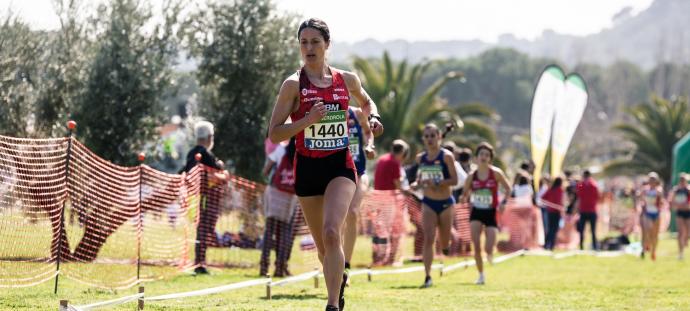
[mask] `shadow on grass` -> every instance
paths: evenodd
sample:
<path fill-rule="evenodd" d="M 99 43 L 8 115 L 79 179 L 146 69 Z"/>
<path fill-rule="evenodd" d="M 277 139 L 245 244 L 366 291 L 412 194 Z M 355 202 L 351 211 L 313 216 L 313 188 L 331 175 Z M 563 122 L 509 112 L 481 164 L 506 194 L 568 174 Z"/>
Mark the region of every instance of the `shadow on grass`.
<path fill-rule="evenodd" d="M 276 295 L 272 295 L 272 299 L 270 300 L 301 300 L 320 299 L 326 299 L 326 297 L 322 297 L 322 295 L 308 294 L 278 294 Z M 260 298 L 263 300 L 269 300 L 265 297 Z"/>
<path fill-rule="evenodd" d="M 415 289 L 413 290 L 420 290 L 420 286 L 418 285 L 403 285 L 401 286 L 394 286 L 389 288 L 392 289 L 409 290 Z"/>
<path fill-rule="evenodd" d="M 473 282 L 461 282 L 459 283 L 453 283 L 453 285 L 463 286 L 480 287 L 484 285 L 478 285 Z"/>

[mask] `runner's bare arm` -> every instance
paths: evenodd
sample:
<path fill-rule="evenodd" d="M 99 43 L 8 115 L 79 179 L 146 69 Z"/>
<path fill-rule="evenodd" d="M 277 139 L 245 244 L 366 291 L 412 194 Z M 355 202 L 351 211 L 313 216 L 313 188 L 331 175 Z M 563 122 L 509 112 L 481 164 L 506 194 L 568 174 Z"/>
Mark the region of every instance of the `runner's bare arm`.
<path fill-rule="evenodd" d="M 358 76 L 351 72 L 343 71 L 343 76 L 351 96 L 355 98 L 363 112 L 367 117 L 370 116 L 375 117 L 368 121 L 371 123 L 372 132 L 376 138 L 383 133 L 383 126 L 380 122 L 380 116 L 376 105 L 364 89 Z"/>
<path fill-rule="evenodd" d="M 415 190 L 425 186 L 422 182 L 421 179 L 421 171 L 419 170 L 419 166 L 421 162 L 422 153 L 420 153 L 416 155 L 415 160 L 417 167 L 416 175 L 414 180 L 411 185 L 410 183 L 410 188 L 415 189 Z"/>
<path fill-rule="evenodd" d="M 447 167 L 450 175 L 450 179 L 445 179 L 440 182 L 439 185 L 448 186 L 453 186 L 457 184 L 458 180 L 457 172 L 455 169 L 454 157 L 453 156 L 450 152 L 447 152 L 442 149 L 443 150 L 440 151 L 444 153 L 443 160 Z"/>
<path fill-rule="evenodd" d="M 670 209 L 671 211 L 675 211 L 676 210 L 675 197 L 676 187 L 674 187 L 669 193 L 667 198 L 667 202 L 669 202 Z"/>
<path fill-rule="evenodd" d="M 352 107 L 353 111 L 354 111 L 358 121 L 360 123 L 366 143 L 364 147 L 364 150 L 366 154 L 367 159 L 373 159 L 376 155 L 374 141 L 374 137 L 368 122 L 362 120 L 367 120 L 367 117 L 360 108 L 356 107 Z"/>
<path fill-rule="evenodd" d="M 510 196 L 511 191 L 511 187 L 509 183 L 508 182 L 507 178 L 501 169 L 497 167 L 493 167 L 490 169 L 493 169 L 495 174 L 497 177 L 499 183 L 502 187 L 504 192 L 504 198 L 509 198 Z"/>
<path fill-rule="evenodd" d="M 664 192 L 663 187 L 658 187 L 658 193 L 661 193 L 662 195 L 658 196 L 660 197 L 660 208 L 667 209 L 665 208 L 669 208 L 669 202 L 671 202 L 672 201 L 667 201 L 666 197 L 663 195 Z"/>
<path fill-rule="evenodd" d="M 460 199 L 460 203 L 468 203 L 468 200 L 470 195 L 472 191 L 471 184 L 472 186 L 472 181 L 474 174 L 474 172 L 468 172 L 468 175 L 464 185 L 462 195 Z"/>
<path fill-rule="evenodd" d="M 285 80 L 279 92 L 272 114 L 269 127 L 269 138 L 274 143 L 278 143 L 289 139 L 299 133 L 310 125 L 315 123 L 325 116 L 327 112 L 322 102 L 313 105 L 308 115 L 299 120 L 294 120 L 290 125 L 285 123 L 290 114 L 295 111 L 299 100 L 299 81 L 296 74 Z"/>

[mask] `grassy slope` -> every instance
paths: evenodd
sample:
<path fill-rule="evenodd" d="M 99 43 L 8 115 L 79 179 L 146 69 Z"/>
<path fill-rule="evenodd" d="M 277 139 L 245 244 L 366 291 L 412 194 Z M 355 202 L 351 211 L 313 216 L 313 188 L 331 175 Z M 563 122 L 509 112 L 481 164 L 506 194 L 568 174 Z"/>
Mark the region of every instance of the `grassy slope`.
<path fill-rule="evenodd" d="M 407 274 L 376 276 L 370 284 L 364 275 L 354 277 L 352 285 L 347 291 L 348 310 L 412 310 L 529 309 L 552 310 L 556 309 L 647 310 L 651 309 L 690 310 L 690 263 L 676 260 L 675 241 L 664 240 L 660 252 L 660 259 L 655 263 L 628 256 L 613 258 L 573 257 L 560 260 L 544 257 L 521 257 L 487 268 L 487 286 L 476 286 L 472 284 L 476 276 L 474 268 L 454 271 L 440 279 L 435 271 L 435 288 L 423 290 L 416 289 L 424 279 L 421 272 Z M 273 289 L 273 300 L 265 300 L 265 288 L 261 286 L 213 295 L 146 304 L 147 310 L 322 310 L 326 299 L 324 285 L 316 290 L 310 281 Z M 92 289 L 69 280 L 62 280 L 58 295 L 52 295 L 53 281 L 32 288 L 16 289 L 3 289 L 0 293 L 0 310 L 56 310 L 58 299 L 68 298 L 74 304 L 83 304 L 133 294 L 135 289 L 115 291 Z M 213 276 L 180 275 L 164 280 L 145 284 L 148 296 L 213 287 L 256 277 L 257 269 L 213 270 Z M 296 255 L 293 272 L 308 271 L 315 261 L 307 255 Z M 370 254 L 369 244 L 363 238 L 358 246 L 356 262 L 366 262 Z M 110 309 L 123 310 L 135 310 L 135 302 Z"/>

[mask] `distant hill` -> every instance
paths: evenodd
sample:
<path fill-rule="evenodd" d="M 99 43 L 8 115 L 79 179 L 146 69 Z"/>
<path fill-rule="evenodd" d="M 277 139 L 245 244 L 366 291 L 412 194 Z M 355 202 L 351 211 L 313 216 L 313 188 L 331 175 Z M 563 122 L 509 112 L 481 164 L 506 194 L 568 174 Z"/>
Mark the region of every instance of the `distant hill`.
<path fill-rule="evenodd" d="M 510 34 L 502 35 L 495 45 L 478 40 L 434 41 L 417 41 L 411 42 L 400 40 L 381 42 L 374 40 L 366 40 L 350 44 L 342 43 L 333 45 L 330 56 L 331 60 L 338 62 L 345 62 L 353 55 L 364 57 L 380 57 L 386 49 L 394 59 L 408 59 L 414 62 L 424 59 L 463 58 L 476 55 L 488 49 L 496 47 L 511 47 L 534 57 L 546 57 L 558 59 L 569 65 L 581 63 L 593 63 L 607 65 L 619 60 L 626 60 L 648 69 L 660 62 L 690 63 L 690 4 L 690 0 L 655 0 L 649 8 L 634 16 L 630 16 L 630 9 L 626 8 L 612 17 L 614 24 L 612 28 L 603 30 L 599 33 L 586 36 L 576 36 L 559 34 L 547 29 L 537 40 L 527 40 L 519 39 Z"/>

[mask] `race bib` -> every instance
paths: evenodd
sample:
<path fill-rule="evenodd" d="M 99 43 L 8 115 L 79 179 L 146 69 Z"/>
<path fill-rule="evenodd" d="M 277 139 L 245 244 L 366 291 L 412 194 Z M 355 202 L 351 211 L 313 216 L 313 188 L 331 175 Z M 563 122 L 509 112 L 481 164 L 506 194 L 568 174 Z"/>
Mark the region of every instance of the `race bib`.
<path fill-rule="evenodd" d="M 675 203 L 679 204 L 683 204 L 688 203 L 688 197 L 686 193 L 676 193 L 675 196 L 675 200 L 674 198 Z"/>
<path fill-rule="evenodd" d="M 657 199 L 656 195 L 649 195 L 645 197 L 646 205 L 646 211 L 649 213 L 654 213 L 652 214 L 658 213 L 658 208 L 656 205 Z"/>
<path fill-rule="evenodd" d="M 419 167 L 420 175 L 422 181 L 430 180 L 435 181 L 439 181 L 445 179 L 443 178 L 443 174 L 442 167 L 439 165 L 424 165 Z"/>
<path fill-rule="evenodd" d="M 354 160 L 357 161 L 360 155 L 360 145 L 359 138 L 355 135 L 351 135 L 349 138 L 349 146 L 350 152 L 353 157 Z"/>
<path fill-rule="evenodd" d="M 347 119 L 346 115 L 347 111 L 343 110 L 338 110 L 336 111 L 329 111 L 319 122 L 307 127 L 304 131 L 304 135 L 305 147 L 310 150 L 321 150 L 323 151 L 338 150 L 348 147 L 348 142 Z"/>
<path fill-rule="evenodd" d="M 493 207 L 493 195 L 490 189 L 481 189 L 474 191 L 471 195 L 471 203 L 473 207 L 480 209 L 488 209 Z"/>

